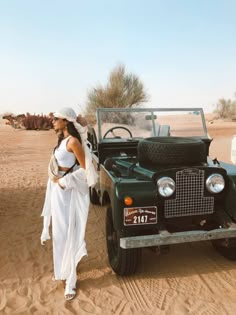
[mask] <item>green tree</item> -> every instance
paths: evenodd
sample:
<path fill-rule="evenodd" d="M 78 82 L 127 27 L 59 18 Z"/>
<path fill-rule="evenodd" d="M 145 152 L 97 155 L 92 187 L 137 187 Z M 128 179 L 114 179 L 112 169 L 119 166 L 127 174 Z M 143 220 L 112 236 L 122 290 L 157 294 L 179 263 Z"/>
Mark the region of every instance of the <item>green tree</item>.
<path fill-rule="evenodd" d="M 135 105 L 139 105 L 147 101 L 148 97 L 144 89 L 143 84 L 137 76 L 131 73 L 126 73 L 124 65 L 119 65 L 111 71 L 108 82 L 104 87 L 100 85 L 96 87 L 91 89 L 88 93 L 88 101 L 86 107 L 86 114 L 90 116 L 95 114 L 97 108 L 124 108 L 131 107 Z"/>

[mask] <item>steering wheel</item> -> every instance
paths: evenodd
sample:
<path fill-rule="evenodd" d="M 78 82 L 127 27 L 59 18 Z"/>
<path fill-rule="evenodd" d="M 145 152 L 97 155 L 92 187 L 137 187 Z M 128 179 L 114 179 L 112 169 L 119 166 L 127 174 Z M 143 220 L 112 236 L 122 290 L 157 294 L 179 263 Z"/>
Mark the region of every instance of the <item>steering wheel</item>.
<path fill-rule="evenodd" d="M 121 126 L 117 126 L 112 128 L 111 128 L 104 134 L 103 139 L 105 139 L 108 134 L 111 133 L 112 133 L 113 137 L 118 138 L 122 138 L 118 136 L 116 136 L 113 132 L 113 130 L 120 129 L 126 130 L 129 134 L 131 139 L 133 137 L 131 132 L 128 128 Z"/>

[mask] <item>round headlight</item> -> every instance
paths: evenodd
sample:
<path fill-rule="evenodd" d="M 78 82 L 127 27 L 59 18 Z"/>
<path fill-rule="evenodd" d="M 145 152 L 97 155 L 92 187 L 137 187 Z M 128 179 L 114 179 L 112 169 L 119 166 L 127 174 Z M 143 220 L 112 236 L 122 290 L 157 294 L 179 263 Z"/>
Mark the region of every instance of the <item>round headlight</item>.
<path fill-rule="evenodd" d="M 222 192 L 225 186 L 225 181 L 222 175 L 220 174 L 213 174 L 209 176 L 206 181 L 206 186 L 209 192 L 214 193 L 218 193 Z"/>
<path fill-rule="evenodd" d="M 160 195 L 164 197 L 168 197 L 172 195 L 175 191 L 175 183 L 173 179 L 169 177 L 163 177 L 159 179 L 158 178 L 157 183 L 158 191 Z"/>

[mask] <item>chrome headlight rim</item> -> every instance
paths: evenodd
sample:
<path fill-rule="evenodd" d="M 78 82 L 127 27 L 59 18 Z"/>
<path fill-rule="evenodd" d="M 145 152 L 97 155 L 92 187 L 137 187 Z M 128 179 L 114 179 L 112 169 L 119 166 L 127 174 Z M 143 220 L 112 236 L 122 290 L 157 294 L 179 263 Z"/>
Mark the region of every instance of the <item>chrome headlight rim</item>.
<path fill-rule="evenodd" d="M 157 179 L 157 187 L 159 195 L 166 198 L 172 196 L 174 194 L 176 187 L 176 186 L 175 182 L 173 178 L 166 176 L 160 177 L 162 178 Z"/>
<path fill-rule="evenodd" d="M 210 175 L 209 175 L 207 179 L 206 180 L 206 186 L 207 190 L 211 193 L 218 194 L 222 192 L 224 190 L 225 186 L 225 181 L 224 176 L 218 173 L 214 173 Z M 215 183 L 213 182 L 220 179 L 221 183 Z"/>

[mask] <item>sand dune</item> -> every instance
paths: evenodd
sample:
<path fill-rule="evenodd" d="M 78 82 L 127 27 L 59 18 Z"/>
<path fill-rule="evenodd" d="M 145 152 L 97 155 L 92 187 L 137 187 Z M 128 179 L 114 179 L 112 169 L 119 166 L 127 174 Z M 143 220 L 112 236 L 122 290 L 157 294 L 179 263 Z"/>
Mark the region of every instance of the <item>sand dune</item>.
<path fill-rule="evenodd" d="M 34 131 L 16 130 L 4 125 L 1 120 L 0 131 L 0 170 L 1 174 L 0 187 L 0 314 L 79 314 L 124 315 L 137 314 L 160 314 L 222 315 L 226 314 L 234 315 L 236 307 L 236 262 L 228 261 L 215 252 L 209 242 L 174 245 L 167 255 L 160 256 L 146 248 L 143 252 L 142 259 L 137 275 L 127 277 L 118 277 L 111 271 L 106 254 L 104 208 L 91 205 L 86 235 L 88 252 L 88 256 L 83 259 L 78 267 L 78 281 L 79 289 L 77 297 L 72 302 L 66 302 L 63 297 L 63 284 L 52 281 L 52 246 L 50 241 L 45 247 L 40 245 L 40 236 L 42 225 L 40 215 L 44 199 L 45 188 L 47 179 L 47 165 L 51 151 L 56 140 L 55 131 Z M 236 133 L 236 123 L 210 121 L 206 124 L 213 140 L 210 151 L 210 155 L 224 161 L 230 161 L 230 146 L 232 135 Z"/>

